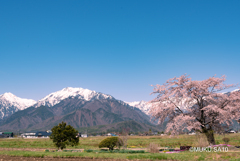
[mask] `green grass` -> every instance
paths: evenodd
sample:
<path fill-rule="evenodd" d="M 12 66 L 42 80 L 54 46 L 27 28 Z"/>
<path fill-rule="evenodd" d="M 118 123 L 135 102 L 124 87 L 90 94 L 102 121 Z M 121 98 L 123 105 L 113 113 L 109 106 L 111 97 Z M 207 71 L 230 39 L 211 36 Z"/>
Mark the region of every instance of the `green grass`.
<path fill-rule="evenodd" d="M 84 152 L 88 152 L 99 153 L 146 153 L 146 151 L 142 150 L 134 150 L 120 149 L 122 150 L 117 149 L 111 150 L 104 149 L 96 150 L 88 149 L 86 150 L 85 148 Z"/>
<path fill-rule="evenodd" d="M 196 140 L 196 136 L 186 135 L 180 135 L 178 136 L 129 136 L 128 139 L 128 147 L 131 148 L 147 148 L 150 143 L 155 143 L 162 147 L 167 147 L 178 148 L 181 146 L 189 145 L 190 146 L 196 146 L 197 141 Z M 17 138 L 15 139 L 0 139 L 0 147 L 7 148 L 41 148 L 46 149 L 50 148 L 51 149 L 56 148 L 50 139 L 22 139 Z M 98 149 L 98 144 L 106 137 L 102 136 L 97 137 L 80 138 L 80 143 L 78 146 L 74 147 L 66 147 L 69 149 Z M 224 136 L 228 137 L 230 140 L 228 144 L 236 146 L 236 145 L 240 145 L 240 134 L 229 134 Z M 223 140 L 221 139 L 225 137 L 222 135 L 215 135 L 215 139 L 218 144 L 224 144 Z"/>
<path fill-rule="evenodd" d="M 0 147 L 7 148 L 55 148 L 54 145 L 50 139 L 0 139 Z"/>
<path fill-rule="evenodd" d="M 197 142 L 196 136 L 194 135 L 181 135 L 177 136 L 137 136 L 129 137 L 128 142 L 128 146 L 130 147 L 134 146 L 135 147 L 141 147 L 146 148 L 151 142 L 158 144 L 162 147 L 171 147 L 176 148 L 182 146 L 196 146 Z M 228 144 L 236 146 L 236 145 L 240 145 L 240 133 L 236 134 L 228 134 L 224 136 L 227 137 L 231 140 L 230 141 Z M 221 139 L 225 137 L 222 135 L 215 135 L 215 137 L 216 143 L 220 144 L 224 144 L 223 140 Z"/>
<path fill-rule="evenodd" d="M 159 153 L 155 154 L 149 153 L 100 153 L 96 151 L 96 150 L 99 150 L 98 145 L 105 137 L 96 137 L 80 138 L 80 144 L 75 147 L 67 147 L 67 149 L 91 149 L 95 150 L 95 151 L 87 153 L 88 152 L 73 152 L 69 151 L 61 152 L 51 152 L 51 149 L 56 149 L 56 148 L 50 139 L 21 139 L 17 138 L 13 139 L 0 139 L 0 147 L 5 148 L 21 148 L 19 151 L 12 149 L 12 151 L 0 151 L 0 155 L 22 156 L 27 157 L 73 157 L 94 158 L 133 159 L 140 159 L 163 160 L 169 159 L 176 160 L 217 160 L 215 159 L 224 160 L 240 160 L 240 151 L 234 152 L 224 152 L 218 153 L 210 152 L 212 153 L 205 152 L 201 153 L 201 152 L 195 153 L 187 152 L 175 153 L 171 154 Z M 171 136 L 128 136 L 128 146 L 130 149 L 139 148 L 147 148 L 150 143 L 154 143 L 159 144 L 160 147 L 167 147 L 178 148 L 183 145 L 195 146 L 197 141 L 196 136 L 184 135 L 169 137 Z M 227 137 L 230 139 L 229 145 L 240 145 L 240 134 L 229 134 L 224 136 L 222 135 L 215 135 L 216 143 L 223 144 L 222 138 Z M 30 148 L 43 149 L 40 151 L 24 151 L 24 148 Z M 45 152 L 43 151 L 49 148 L 49 152 Z"/>
<path fill-rule="evenodd" d="M 199 153 L 183 152 L 175 154 L 171 154 L 157 153 L 153 154 L 149 153 L 138 154 L 120 153 L 97 153 L 77 152 L 46 152 L 18 151 L 0 151 L 0 155 L 20 156 L 27 157 L 38 157 L 42 158 L 45 157 L 55 157 L 53 158 L 61 157 L 72 158 L 70 157 L 91 158 L 102 158 L 123 159 L 129 159 L 133 160 L 138 159 L 162 160 L 214 160 L 221 159 L 224 160 L 239 160 L 240 158 L 240 154 L 232 152 L 224 153 Z"/>

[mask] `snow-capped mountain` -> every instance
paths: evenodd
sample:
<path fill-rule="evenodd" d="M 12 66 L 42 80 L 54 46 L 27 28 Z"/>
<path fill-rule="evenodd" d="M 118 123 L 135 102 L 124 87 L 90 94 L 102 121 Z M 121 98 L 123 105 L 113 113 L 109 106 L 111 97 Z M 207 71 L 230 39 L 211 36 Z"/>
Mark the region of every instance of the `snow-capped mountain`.
<path fill-rule="evenodd" d="M 23 110 L 35 104 L 37 102 L 34 100 L 30 99 L 26 99 L 20 98 L 16 96 L 11 93 L 5 93 L 1 95 L 0 96 L 0 119 L 2 119 L 14 113 L 19 110 Z"/>
<path fill-rule="evenodd" d="M 56 92 L 54 92 L 48 95 L 42 99 L 37 102 L 34 106 L 36 107 L 45 106 L 51 107 L 57 104 L 61 101 L 67 98 L 72 97 L 76 97 L 79 99 L 83 99 L 87 101 L 89 101 L 97 99 L 116 99 L 110 95 L 104 94 L 99 92 L 88 90 L 90 89 L 76 88 L 68 87 Z"/>
<path fill-rule="evenodd" d="M 240 91 L 240 89 L 236 89 L 231 91 L 225 92 L 221 93 L 223 94 L 229 94 L 235 92 Z"/>
<path fill-rule="evenodd" d="M 40 100 L 34 105 L 29 108 L 22 111 L 18 111 L 8 117 L 4 119 L 0 122 L 0 129 L 26 129 L 30 130 L 33 129 L 37 129 L 52 128 L 52 124 L 57 124 L 62 121 L 64 121 L 76 127 L 85 127 L 103 125 L 113 124 L 128 121 L 140 122 L 138 123 L 152 125 L 150 121 L 149 122 L 149 117 L 140 110 L 131 106 L 128 104 L 109 95 L 81 88 L 76 88 L 68 87 L 56 92 L 50 94 Z"/>
<path fill-rule="evenodd" d="M 130 105 L 131 106 L 135 107 L 139 109 L 146 114 L 149 115 L 149 111 L 152 105 L 152 104 L 145 101 L 136 101 L 132 102 L 124 102 Z M 185 99 L 181 101 L 179 105 L 179 106 L 182 110 L 186 110 L 188 108 L 184 106 L 187 100 Z M 234 92 L 240 91 L 240 89 L 235 89 L 235 90 L 228 92 L 222 93 L 224 94 L 228 94 Z M 192 105 L 196 103 L 194 100 L 192 103 Z"/>
<path fill-rule="evenodd" d="M 16 111 L 23 110 L 31 106 L 38 107 L 42 106 L 40 105 L 51 107 L 57 104 L 63 100 L 70 97 L 73 97 L 87 101 L 92 101 L 97 99 L 99 100 L 104 99 L 115 100 L 119 102 L 121 104 L 125 106 L 129 106 L 140 110 L 146 114 L 149 115 L 149 110 L 152 105 L 149 103 L 145 101 L 125 102 L 116 99 L 110 95 L 94 91 L 88 89 L 78 88 L 67 87 L 59 91 L 51 93 L 42 99 L 36 102 L 36 101 L 29 99 L 23 99 L 16 96 L 11 93 L 5 93 L 1 95 L 0 96 L 0 119 L 2 119 L 16 112 Z M 230 92 L 233 92 L 240 91 L 238 90 L 240 89 L 236 89 L 232 91 Z"/>
<path fill-rule="evenodd" d="M 132 102 L 125 102 L 131 106 L 135 107 L 139 109 L 146 114 L 149 115 L 149 110 L 151 106 L 152 105 L 145 101 L 136 101 Z"/>
<path fill-rule="evenodd" d="M 240 89 L 236 89 L 231 92 L 233 92 L 240 91 Z"/>

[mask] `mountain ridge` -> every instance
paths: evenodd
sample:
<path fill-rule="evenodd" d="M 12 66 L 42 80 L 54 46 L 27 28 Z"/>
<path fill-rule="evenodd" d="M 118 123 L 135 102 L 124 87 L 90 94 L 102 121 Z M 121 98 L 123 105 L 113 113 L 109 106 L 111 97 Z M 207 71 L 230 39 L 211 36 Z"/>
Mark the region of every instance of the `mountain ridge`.
<path fill-rule="evenodd" d="M 115 100 L 122 104 L 123 105 L 129 105 L 123 101 L 115 99 L 113 96 L 99 92 L 94 91 L 87 89 L 79 88 L 67 87 L 55 92 L 53 92 L 49 94 L 43 98 L 37 101 L 30 99 L 26 99 L 18 97 L 9 92 L 0 95 L 0 120 L 1 120 L 7 117 L 20 110 L 23 110 L 32 106 L 36 108 L 42 106 L 46 106 L 51 107 L 57 104 L 63 100 L 70 97 L 73 98 L 77 97 L 79 99 L 83 99 L 87 101 L 91 101 L 101 99 L 108 99 Z M 135 107 L 130 107 L 133 108 Z"/>
<path fill-rule="evenodd" d="M 36 101 L 31 99 L 27 99 L 18 97 L 13 94 L 9 92 L 0 95 L 0 119 L 3 119 L 20 110 L 23 110 L 31 106 L 36 103 Z"/>
<path fill-rule="evenodd" d="M 0 125 L 0 129 L 11 130 L 23 130 L 28 131 L 30 130 L 49 129 L 58 124 L 59 122 L 64 121 L 76 128 L 87 127 L 101 125 L 112 124 L 124 121 L 132 120 L 144 124 L 151 124 L 148 116 L 139 110 L 130 106 L 125 105 L 121 104 L 118 100 L 108 99 L 104 99 L 88 101 L 81 99 L 77 97 L 70 97 L 63 100 L 59 103 L 51 107 L 45 106 L 41 106 L 37 108 L 33 106 L 21 111 L 19 111 L 1 121 Z"/>
<path fill-rule="evenodd" d="M 51 107 L 59 103 L 60 101 L 65 99 L 69 97 L 78 97 L 79 99 L 83 99 L 87 101 L 90 101 L 94 99 L 115 99 L 113 96 L 101 93 L 102 92 L 97 92 L 92 90 L 80 88 L 66 87 L 61 90 L 51 93 L 38 101 L 37 102 L 37 103 L 33 106 L 38 107 L 42 105 L 46 106 Z"/>
<path fill-rule="evenodd" d="M 145 101 L 126 102 L 116 99 L 112 96 L 111 95 L 102 93 L 87 89 L 79 88 L 67 87 L 55 92 L 53 92 L 49 94 L 43 98 L 37 101 L 30 99 L 26 99 L 18 97 L 13 94 L 9 92 L 0 95 L 0 120 L 1 120 L 7 117 L 20 110 L 23 110 L 32 106 L 36 108 L 41 106 L 45 106 L 52 107 L 67 98 L 75 98 L 82 99 L 86 101 L 91 101 L 105 99 L 118 101 L 119 103 L 125 106 L 129 106 L 129 108 L 135 108 L 135 110 L 140 110 L 140 111 L 145 113 L 145 114 L 149 115 L 149 109 L 151 108 L 151 104 Z M 235 92 L 240 90 L 238 89 L 234 89 L 236 90 L 230 91 L 231 92 Z M 224 93 L 226 94 L 230 92 L 228 92 Z"/>

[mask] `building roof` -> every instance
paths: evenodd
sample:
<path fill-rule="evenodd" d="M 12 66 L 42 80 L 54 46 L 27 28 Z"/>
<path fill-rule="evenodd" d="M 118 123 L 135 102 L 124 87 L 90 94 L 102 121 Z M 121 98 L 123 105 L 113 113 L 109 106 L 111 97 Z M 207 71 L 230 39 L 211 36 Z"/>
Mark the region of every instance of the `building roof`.
<path fill-rule="evenodd" d="M 13 132 L 3 132 L 3 134 L 13 134 Z"/>
<path fill-rule="evenodd" d="M 38 131 L 26 131 L 28 132 L 23 132 L 26 133 L 36 133 Z"/>
<path fill-rule="evenodd" d="M 36 132 L 35 136 L 49 136 L 53 133 L 49 133 L 44 131 L 39 131 L 37 132 Z"/>
<path fill-rule="evenodd" d="M 31 136 L 50 136 L 52 133 L 49 132 L 49 133 L 45 131 L 33 131 L 35 132 L 31 131 L 33 132 L 27 132 L 24 134 L 28 133 L 26 134 L 31 134 Z"/>

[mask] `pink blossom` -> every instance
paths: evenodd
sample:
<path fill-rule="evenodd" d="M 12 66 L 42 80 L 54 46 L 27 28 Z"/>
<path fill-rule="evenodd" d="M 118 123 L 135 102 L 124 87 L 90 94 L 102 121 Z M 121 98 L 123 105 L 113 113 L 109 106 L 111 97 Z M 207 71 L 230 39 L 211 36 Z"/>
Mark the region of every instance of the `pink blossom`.
<path fill-rule="evenodd" d="M 225 90 L 237 85 L 227 85 L 223 83 L 226 79 L 226 75 L 219 78 L 211 77 L 205 80 L 199 81 L 194 81 L 185 74 L 177 78 L 177 77 L 172 78 L 166 81 L 166 83 L 162 85 L 155 85 L 152 94 L 157 94 L 156 98 L 149 102 L 153 105 L 150 110 L 150 114 L 152 114 L 152 119 L 157 119 L 160 124 L 167 120 L 168 122 L 166 132 L 171 132 L 171 134 L 177 134 L 185 129 L 189 130 L 198 130 L 202 132 L 207 133 L 213 130 L 215 131 L 219 131 L 223 130 L 223 124 L 226 128 L 233 124 L 232 120 L 238 120 L 240 117 L 240 91 L 231 92 L 230 94 L 224 94 L 220 91 Z M 209 136 L 208 140 L 210 144 L 215 144 L 215 141 L 211 141 L 211 139 Z"/>

